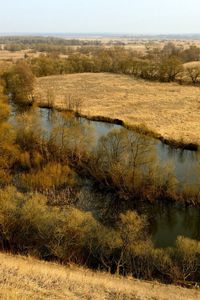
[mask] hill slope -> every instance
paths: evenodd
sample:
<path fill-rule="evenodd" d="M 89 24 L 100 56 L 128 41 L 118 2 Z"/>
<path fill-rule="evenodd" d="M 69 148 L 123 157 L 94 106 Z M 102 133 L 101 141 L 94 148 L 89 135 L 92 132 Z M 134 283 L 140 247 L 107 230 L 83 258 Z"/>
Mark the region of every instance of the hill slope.
<path fill-rule="evenodd" d="M 56 264 L 36 260 L 32 258 L 27 258 L 19 256 L 14 256 L 0 253 L 0 299 L 7 300 L 45 299 L 70 300 L 84 299 L 99 300 L 103 299 L 130 300 L 177 300 L 185 300 L 200 299 L 200 292 L 197 290 L 191 290 L 169 285 L 162 285 L 158 283 L 152 282 L 151 283 L 118 277 L 103 273 L 93 272 L 85 269 L 74 267 L 69 268 Z"/>

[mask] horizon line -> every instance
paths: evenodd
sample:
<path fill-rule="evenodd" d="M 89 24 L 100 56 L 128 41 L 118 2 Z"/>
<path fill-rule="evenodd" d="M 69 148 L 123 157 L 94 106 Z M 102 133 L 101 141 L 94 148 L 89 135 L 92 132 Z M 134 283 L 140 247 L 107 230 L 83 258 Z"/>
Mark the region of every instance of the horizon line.
<path fill-rule="evenodd" d="M 10 31 L 11 32 L 0 32 L 0 35 L 37 35 L 37 34 L 41 35 L 45 35 L 49 34 L 52 35 L 56 34 L 65 35 L 88 35 L 92 36 L 96 35 L 101 36 L 101 35 L 114 36 L 194 36 L 199 35 L 200 37 L 200 32 L 196 33 L 193 32 L 189 33 L 131 33 L 121 32 L 117 33 L 113 32 L 58 32 L 53 32 L 49 31 L 45 32 L 36 32 L 38 31 L 32 32 L 33 31 L 29 32 L 15 31 L 14 32 Z"/>

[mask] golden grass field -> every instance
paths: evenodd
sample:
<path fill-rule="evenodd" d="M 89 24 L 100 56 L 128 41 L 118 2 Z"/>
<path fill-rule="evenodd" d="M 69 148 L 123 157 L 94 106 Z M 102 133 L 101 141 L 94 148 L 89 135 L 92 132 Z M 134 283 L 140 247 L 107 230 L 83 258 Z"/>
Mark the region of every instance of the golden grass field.
<path fill-rule="evenodd" d="M 105 300 L 107 299 L 114 300 L 187 300 L 200 299 L 200 291 L 197 289 L 187 289 L 171 285 L 165 285 L 154 282 L 148 282 L 114 276 L 106 273 L 92 272 L 92 271 L 74 266 L 66 267 L 56 264 L 40 261 L 29 257 L 29 258 L 0 253 L 0 299 L 5 300 L 41 300 L 45 299 L 58 300 Z"/>
<path fill-rule="evenodd" d="M 35 88 L 35 98 L 38 103 L 43 104 L 47 104 L 47 95 L 51 94 L 54 100 L 53 105 L 58 108 L 65 109 L 68 107 L 68 100 L 70 96 L 73 100 L 82 99 L 81 113 L 90 117 L 97 116 L 123 120 L 127 125 L 146 127 L 150 130 L 154 132 L 168 140 L 181 141 L 185 143 L 195 143 L 200 145 L 200 88 L 198 87 L 179 85 L 175 83 L 168 83 L 150 82 L 141 80 L 137 80 L 129 76 L 104 73 L 83 73 L 81 74 L 74 74 L 44 77 L 36 79 Z"/>
<path fill-rule="evenodd" d="M 29 50 L 25 50 L 17 51 L 14 52 L 5 50 L 1 50 L 0 53 L 0 61 L 7 61 L 11 60 L 11 61 L 15 62 L 20 59 L 23 59 L 25 56 L 26 53 L 29 57 L 37 57 L 41 54 L 38 52 L 34 53 Z"/>

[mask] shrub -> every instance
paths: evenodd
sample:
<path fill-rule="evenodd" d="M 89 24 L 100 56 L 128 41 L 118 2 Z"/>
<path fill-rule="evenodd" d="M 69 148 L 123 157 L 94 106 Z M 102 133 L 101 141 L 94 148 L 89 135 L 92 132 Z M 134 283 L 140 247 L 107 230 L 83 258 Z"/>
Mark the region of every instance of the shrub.
<path fill-rule="evenodd" d="M 75 175 L 71 169 L 66 165 L 62 165 L 58 163 L 48 163 L 48 164 L 37 170 L 37 169 L 32 171 L 28 173 L 23 174 L 19 176 L 19 179 L 21 186 L 27 190 L 32 191 L 37 191 L 41 192 L 46 191 L 52 189 L 52 190 L 56 189 L 65 185 L 73 186 L 75 183 Z"/>
<path fill-rule="evenodd" d="M 19 61 L 19 62 L 15 64 L 13 68 L 8 73 L 6 77 L 7 79 L 7 86 L 9 91 L 12 95 L 15 100 L 20 101 L 32 101 L 32 97 L 34 80 L 34 76 L 28 64 L 24 61 Z"/>
<path fill-rule="evenodd" d="M 179 236 L 177 239 L 176 244 L 176 248 L 173 254 L 173 258 L 179 269 L 180 276 L 180 280 L 186 281 L 190 280 L 194 281 L 195 280 L 200 279 L 200 268 L 199 270 L 200 262 L 200 242 L 198 241 L 192 240 L 188 238 Z"/>

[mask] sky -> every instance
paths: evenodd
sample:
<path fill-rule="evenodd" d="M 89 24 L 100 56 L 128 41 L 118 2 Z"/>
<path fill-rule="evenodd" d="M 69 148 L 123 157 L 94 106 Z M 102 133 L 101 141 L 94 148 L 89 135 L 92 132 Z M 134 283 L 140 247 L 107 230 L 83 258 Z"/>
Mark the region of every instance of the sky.
<path fill-rule="evenodd" d="M 135 34 L 167 34 L 200 33 L 200 0 L 0 0 L 0 32 L 3 33 L 57 33 L 102 33 Z"/>

